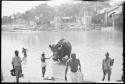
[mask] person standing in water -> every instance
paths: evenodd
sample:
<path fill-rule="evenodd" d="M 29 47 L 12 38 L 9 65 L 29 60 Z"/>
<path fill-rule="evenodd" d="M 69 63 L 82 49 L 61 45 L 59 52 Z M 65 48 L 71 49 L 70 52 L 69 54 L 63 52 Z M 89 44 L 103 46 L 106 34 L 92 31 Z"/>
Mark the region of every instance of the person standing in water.
<path fill-rule="evenodd" d="M 78 71 L 80 71 L 81 72 L 81 64 L 80 64 L 80 60 L 79 59 L 76 59 L 76 54 L 74 53 L 71 54 L 71 58 L 69 60 L 67 60 L 67 62 L 66 62 L 66 69 L 65 69 L 65 80 L 69 82 L 79 82 L 79 78 L 80 78 L 81 81 L 80 81 L 81 82 L 83 81 L 83 76 L 82 73 L 80 73 L 81 74 L 80 76 L 82 77 L 79 77 L 79 74 Z M 69 71 L 68 75 L 67 75 L 67 71 Z M 69 70 L 68 70 L 69 67 Z M 68 77 L 67 77 L 68 76 Z"/>
<path fill-rule="evenodd" d="M 49 59 L 53 56 L 51 56 L 48 58 L 45 57 L 45 53 L 43 52 L 41 56 L 42 69 L 42 73 L 43 79 L 46 71 L 46 59 Z"/>
<path fill-rule="evenodd" d="M 1 70 L 1 81 L 5 80 L 3 78 L 2 68 Z"/>
<path fill-rule="evenodd" d="M 26 48 L 22 48 L 22 52 L 24 55 L 24 57 L 27 57 L 27 49 Z"/>
<path fill-rule="evenodd" d="M 22 72 L 22 68 L 21 61 L 22 63 L 20 56 L 19 58 L 19 53 L 17 49 L 15 52 L 15 57 L 12 58 L 12 65 L 14 66 L 15 72 L 17 83 L 19 82 L 19 78 L 23 76 Z"/>
<path fill-rule="evenodd" d="M 23 48 L 22 49 L 22 53 L 24 54 L 23 61 L 26 59 L 27 55 L 27 49 Z"/>
<path fill-rule="evenodd" d="M 108 74 L 108 81 L 110 81 L 111 73 L 111 66 L 113 66 L 114 60 L 115 59 L 111 59 L 109 56 L 109 55 L 108 51 L 105 55 L 106 57 L 107 58 L 103 59 L 102 67 L 103 73 L 103 77 L 102 81 L 104 81 L 106 74 Z"/>
<path fill-rule="evenodd" d="M 124 81 L 124 68 L 122 68 L 122 75 L 121 80 Z M 122 58 L 123 62 L 122 64 L 124 67 L 124 58 Z M 122 55 L 123 57 L 123 52 Z"/>

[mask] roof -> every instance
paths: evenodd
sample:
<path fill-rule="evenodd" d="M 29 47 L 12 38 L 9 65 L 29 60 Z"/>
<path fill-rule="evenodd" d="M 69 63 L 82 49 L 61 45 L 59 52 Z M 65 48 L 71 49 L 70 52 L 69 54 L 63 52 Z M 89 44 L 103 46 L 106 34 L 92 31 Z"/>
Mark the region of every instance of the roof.
<path fill-rule="evenodd" d="M 107 12 L 109 16 L 110 15 L 114 13 L 117 14 L 121 14 L 122 12 L 122 4 L 119 5 L 107 8 L 105 8 L 101 10 L 100 10 L 99 14 L 102 14 Z"/>
<path fill-rule="evenodd" d="M 60 17 L 63 19 L 71 19 L 73 17 Z"/>
<path fill-rule="evenodd" d="M 122 14 L 122 6 L 118 6 L 114 8 L 112 8 L 112 9 L 108 11 L 108 15 L 111 15 L 112 13 L 117 14 Z"/>

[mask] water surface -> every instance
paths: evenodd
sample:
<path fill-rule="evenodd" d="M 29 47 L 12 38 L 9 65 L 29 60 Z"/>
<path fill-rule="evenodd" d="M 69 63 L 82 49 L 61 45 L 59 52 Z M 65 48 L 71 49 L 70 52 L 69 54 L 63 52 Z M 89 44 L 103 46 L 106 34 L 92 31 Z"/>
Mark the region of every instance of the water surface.
<path fill-rule="evenodd" d="M 54 31 L 42 31 L 40 32 L 2 32 L 2 36 L 1 45 L 2 45 L 1 49 L 2 53 L 1 65 L 4 78 L 4 80 L 8 82 L 10 81 L 14 81 L 16 79 L 10 75 L 10 69 L 12 69 L 11 62 L 14 55 L 14 51 L 17 50 L 19 50 L 19 54 L 22 59 L 23 56 L 22 51 L 22 47 L 24 47 L 28 49 L 28 54 L 27 63 L 25 64 L 23 64 L 23 68 L 24 78 L 21 78 L 22 81 L 36 80 L 38 79 L 42 80 L 42 74 L 40 58 L 43 51 L 46 53 L 46 57 L 48 57 L 52 55 L 52 53 L 48 46 L 49 44 L 56 43 L 62 38 L 64 38 L 70 42 L 71 42 L 73 50 L 71 51 L 74 52 L 75 52 L 77 56 L 80 60 L 82 67 L 82 71 L 84 75 L 84 80 L 98 81 L 102 80 L 102 59 L 105 58 L 105 52 L 109 52 L 110 57 L 114 58 L 115 60 L 114 66 L 112 68 L 112 73 L 111 80 L 118 80 L 121 78 L 122 70 L 122 62 L 123 42 L 123 34 L 122 32 L 112 31 L 67 31 L 56 32 Z M 58 78 L 63 79 L 64 79 L 64 76 L 65 66 L 61 65 L 53 64 L 50 60 L 47 61 L 48 65 L 46 75 L 46 76 L 53 75 Z"/>

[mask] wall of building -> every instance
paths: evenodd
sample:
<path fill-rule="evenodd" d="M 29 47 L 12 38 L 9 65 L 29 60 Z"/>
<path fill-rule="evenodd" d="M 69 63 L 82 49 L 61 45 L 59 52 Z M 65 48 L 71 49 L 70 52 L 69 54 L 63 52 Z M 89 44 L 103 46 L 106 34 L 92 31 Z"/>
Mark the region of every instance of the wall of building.
<path fill-rule="evenodd" d="M 123 14 L 115 14 L 113 15 L 114 17 L 114 29 L 120 31 L 124 30 L 123 29 Z"/>

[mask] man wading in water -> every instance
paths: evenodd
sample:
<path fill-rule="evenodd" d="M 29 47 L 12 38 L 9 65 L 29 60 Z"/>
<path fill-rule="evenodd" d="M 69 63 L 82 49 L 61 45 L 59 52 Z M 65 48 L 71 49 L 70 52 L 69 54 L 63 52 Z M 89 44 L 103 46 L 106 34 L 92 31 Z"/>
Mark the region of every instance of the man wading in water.
<path fill-rule="evenodd" d="M 108 51 L 105 55 L 106 57 L 107 58 L 103 59 L 102 67 L 103 71 L 103 77 L 102 81 L 104 81 L 106 74 L 108 74 L 108 81 L 110 81 L 111 71 L 111 66 L 113 66 L 114 60 L 115 59 L 111 59 L 109 56 L 109 55 Z"/>
<path fill-rule="evenodd" d="M 79 59 L 76 59 L 76 55 L 77 54 L 73 53 L 72 52 L 71 57 L 68 61 L 67 59 L 66 65 L 65 76 L 65 80 L 69 82 L 79 82 L 79 75 L 78 71 L 82 72 L 81 71 L 81 65 Z M 67 74 L 67 72 L 68 70 L 69 72 L 69 74 Z M 82 78 L 84 77 L 81 76 L 82 81 L 83 79 Z M 69 70 L 68 69 L 69 66 Z M 78 66 L 79 66 L 79 67 L 78 68 Z M 80 74 L 81 74 L 81 73 L 80 72 Z M 67 76 L 68 76 L 68 77 L 67 78 Z"/>
<path fill-rule="evenodd" d="M 43 57 L 41 57 L 42 67 L 42 71 L 43 79 L 45 74 L 46 70 L 46 59 L 49 59 L 53 56 L 51 56 L 48 58 L 45 57 L 45 53 L 43 52 L 41 56 Z"/>

